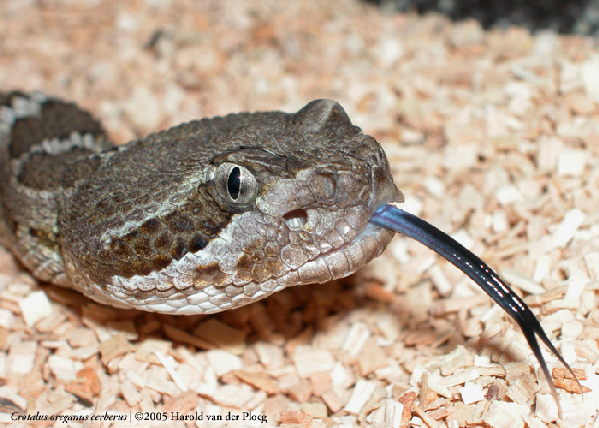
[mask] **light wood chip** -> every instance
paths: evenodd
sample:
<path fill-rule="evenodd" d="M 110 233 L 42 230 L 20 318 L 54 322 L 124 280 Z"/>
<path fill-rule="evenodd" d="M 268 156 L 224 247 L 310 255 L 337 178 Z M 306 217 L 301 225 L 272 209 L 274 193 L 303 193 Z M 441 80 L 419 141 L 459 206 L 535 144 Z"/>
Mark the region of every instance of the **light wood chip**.
<path fill-rule="evenodd" d="M 241 359 L 235 355 L 227 351 L 215 350 L 207 351 L 206 355 L 211 366 L 214 370 L 217 376 L 220 376 L 225 374 L 242 368 L 243 365 Z"/>
<path fill-rule="evenodd" d="M 159 352 L 164 355 L 172 353 L 172 342 L 168 340 L 148 338 L 142 342 L 136 347 L 135 352 L 135 357 L 138 361 L 147 362 L 154 364 L 159 364 L 160 362 L 155 352 Z"/>
<path fill-rule="evenodd" d="M 565 288 L 560 287 L 557 289 L 551 290 L 541 294 L 531 296 L 527 296 L 524 300 L 529 306 L 541 306 L 546 304 L 560 299 L 564 296 L 566 291 Z"/>
<path fill-rule="evenodd" d="M 488 31 L 475 21 L 453 22 L 443 16 L 396 13 L 354 0 L 286 2 L 284 7 L 272 7 L 273 0 L 238 2 L 154 2 L 149 9 L 143 0 L 118 3 L 100 0 L 92 2 L 62 2 L 57 7 L 41 8 L 34 2 L 0 2 L 0 89 L 40 89 L 78 103 L 101 119 L 114 141 L 121 143 L 190 120 L 241 111 L 298 110 L 307 100 L 324 97 L 339 100 L 355 124 L 384 145 L 395 182 L 406 197 L 398 206 L 419 216 L 461 240 L 518 289 L 566 360 L 589 375 L 583 393 L 566 373 L 554 375 L 564 416 L 561 421 L 528 344 L 515 324 L 460 272 L 418 243 L 397 235 L 385 253 L 353 276 L 326 284 L 288 288 L 250 306 L 208 316 L 171 316 L 123 310 L 101 305 L 72 290 L 38 283 L 4 248 L 0 248 L 0 383 L 27 401 L 27 411 L 76 412 L 114 410 L 122 413 L 179 409 L 226 415 L 230 404 L 267 415 L 269 423 L 311 427 L 396 426 L 459 426 L 581 426 L 597 418 L 599 336 L 597 301 L 599 290 L 599 103 L 599 47 L 585 38 L 548 31 L 531 34 L 520 28 Z M 418 406 L 389 400 L 419 396 Z M 82 367 L 90 371 L 87 377 L 73 379 Z M 45 311 L 27 302 L 42 299 Z M 561 366 L 543 348 L 549 364 Z M 92 391 L 100 378 L 100 394 Z"/>
<path fill-rule="evenodd" d="M 458 345 L 456 349 L 447 355 L 445 357 L 440 367 L 441 374 L 445 376 L 450 375 L 454 373 L 459 369 L 473 365 L 474 361 L 474 357 L 462 345 Z"/>
<path fill-rule="evenodd" d="M 171 356 L 166 357 L 159 351 L 154 351 L 154 353 L 158 358 L 161 364 L 167 372 L 172 380 L 180 391 L 185 392 L 187 391 L 187 386 L 188 382 L 182 380 L 178 375 L 176 368 L 177 364 Z"/>
<path fill-rule="evenodd" d="M 5 351 L 7 348 L 8 330 L 3 327 L 0 327 L 0 350 Z M 0 356 L 0 361 L 2 361 L 2 365 L 1 363 L 2 368 L 6 368 L 6 353 L 3 352 Z M 4 373 L 4 371 L 0 369 L 0 373 Z"/>
<path fill-rule="evenodd" d="M 540 394 L 536 396 L 535 416 L 544 422 L 548 423 L 556 421 L 558 417 L 558 407 L 553 398 L 550 394 Z"/>
<path fill-rule="evenodd" d="M 83 368 L 82 363 L 73 361 L 72 359 L 59 356 L 60 355 L 51 355 L 48 359 L 48 364 L 51 371 L 54 376 L 58 379 L 64 382 L 68 382 L 73 381 L 77 379 L 77 372 Z"/>
<path fill-rule="evenodd" d="M 194 330 L 194 335 L 203 339 L 215 345 L 216 348 L 221 348 L 236 355 L 241 355 L 245 348 L 245 344 L 244 339 L 246 335 L 242 330 L 233 328 L 228 325 L 213 318 L 211 318 L 197 326 Z"/>
<path fill-rule="evenodd" d="M 515 381 L 521 377 L 530 374 L 530 368 L 526 362 L 515 362 L 513 363 L 508 363 L 504 365 L 505 373 L 505 377 L 508 382 Z"/>
<path fill-rule="evenodd" d="M 158 367 L 153 367 L 146 371 L 146 377 L 147 381 L 145 383 L 146 387 L 162 394 L 166 394 L 170 396 L 174 396 L 180 394 L 182 391 L 177 386 L 174 382 L 167 380 L 168 376 L 167 373 L 168 373 L 165 369 Z"/>
<path fill-rule="evenodd" d="M 503 366 L 497 364 L 489 367 L 481 367 L 477 366 L 477 370 L 480 376 L 503 377 L 505 377 L 506 372 Z"/>
<path fill-rule="evenodd" d="M 508 268 L 501 271 L 501 275 L 504 280 L 513 287 L 516 287 L 528 293 L 535 294 L 540 294 L 546 291 L 544 287 L 539 283 L 526 276 L 521 272 L 515 269 Z"/>
<path fill-rule="evenodd" d="M 596 407 L 594 401 L 588 398 L 588 395 L 579 394 L 568 396 L 560 399 L 560 403 L 562 411 L 562 421 L 567 426 L 583 426 L 588 423 L 588 421 L 593 419 L 596 412 Z"/>
<path fill-rule="evenodd" d="M 137 333 L 142 336 L 149 335 L 154 332 L 158 331 L 162 327 L 162 323 L 156 320 L 152 320 L 148 322 L 141 325 L 137 327 Z"/>
<path fill-rule="evenodd" d="M 361 380 L 356 383 L 349 401 L 344 407 L 344 410 L 348 412 L 348 413 L 359 414 L 364 404 L 368 401 L 375 390 L 377 384 L 367 381 Z"/>
<path fill-rule="evenodd" d="M 319 372 L 313 374 L 308 377 L 312 385 L 315 395 L 320 395 L 329 390 L 332 386 L 332 379 L 330 373 Z"/>
<path fill-rule="evenodd" d="M 398 398 L 398 402 L 402 405 L 402 416 L 400 426 L 403 427 L 407 427 L 411 417 L 412 407 L 414 402 L 416 398 L 416 394 L 413 392 L 409 392 L 405 394 Z"/>
<path fill-rule="evenodd" d="M 136 406 L 140 402 L 141 398 L 141 394 L 138 389 L 129 379 L 126 379 L 119 385 L 120 389 L 120 393 L 126 401 L 129 406 Z"/>
<path fill-rule="evenodd" d="M 44 405 L 37 408 L 41 414 L 50 415 L 56 415 L 61 414 L 71 408 L 74 403 L 76 399 L 73 395 L 69 394 L 63 389 L 59 389 L 54 391 L 52 401 Z"/>
<path fill-rule="evenodd" d="M 344 402 L 334 391 L 330 390 L 321 394 L 320 396 L 325 404 L 326 404 L 329 410 L 333 413 L 335 413 L 342 409 L 344 405 Z"/>
<path fill-rule="evenodd" d="M 124 372 L 133 371 L 137 373 L 137 374 L 141 374 L 145 371 L 149 364 L 148 362 L 138 360 L 134 353 L 129 353 L 122 358 L 119 362 L 118 369 Z"/>
<path fill-rule="evenodd" d="M 4 412 L 9 413 L 15 412 L 22 413 L 26 411 L 28 406 L 28 403 L 26 399 L 18 395 L 16 388 L 5 386 L 0 386 L 0 412 Z"/>
<path fill-rule="evenodd" d="M 247 410 L 247 405 L 254 397 L 256 395 L 249 386 L 242 384 L 237 385 L 226 385 L 218 389 L 213 396 L 215 403 L 225 406 L 227 406 L 242 410 Z M 264 398 L 266 396 L 259 395 Z"/>
<path fill-rule="evenodd" d="M 164 411 L 171 412 L 177 412 L 184 415 L 192 413 L 197 406 L 199 401 L 197 396 L 193 391 L 188 391 L 176 396 L 172 397 L 164 403 Z"/>
<path fill-rule="evenodd" d="M 84 316 L 89 320 L 87 321 L 93 320 L 100 323 L 115 320 L 122 320 L 136 316 L 135 315 L 135 311 L 124 311 L 110 306 L 98 304 L 88 299 L 81 301 L 77 300 L 75 306 L 82 307 Z M 69 298 L 85 299 L 80 293 L 69 292 Z"/>
<path fill-rule="evenodd" d="M 125 374 L 126 378 L 132 382 L 135 385 L 140 388 L 145 388 L 147 384 L 147 378 L 133 371 L 126 371 Z"/>
<path fill-rule="evenodd" d="M 273 334 L 274 329 L 276 323 L 269 315 L 266 310 L 263 306 L 258 306 L 254 305 L 249 311 L 249 320 L 256 330 L 260 337 L 265 338 L 271 338 Z"/>
<path fill-rule="evenodd" d="M 530 415 L 524 415 L 523 418 L 528 428 L 546 428 L 547 426 L 545 423 L 538 418 Z"/>
<path fill-rule="evenodd" d="M 188 333 L 173 326 L 169 324 L 165 324 L 163 327 L 166 335 L 173 340 L 183 343 L 191 345 L 201 349 L 209 350 L 216 349 L 215 345 L 210 343 L 205 340 Z"/>
<path fill-rule="evenodd" d="M 586 151 L 575 149 L 565 148 L 561 150 L 558 160 L 557 171 L 558 175 L 570 176 L 574 176 L 578 177 L 581 176 L 585 168 L 588 155 Z"/>
<path fill-rule="evenodd" d="M 441 383 L 443 386 L 448 388 L 454 386 L 462 384 L 468 381 L 472 381 L 480 376 L 478 369 L 474 368 L 470 368 L 468 369 L 462 369 L 451 375 L 442 377 L 441 379 Z"/>
<path fill-rule="evenodd" d="M 87 360 L 93 356 L 99 353 L 99 344 L 91 345 L 74 349 L 71 353 L 71 355 L 74 360 L 83 361 Z"/>
<path fill-rule="evenodd" d="M 270 377 L 265 373 L 256 373 L 250 372 L 246 370 L 235 370 L 233 373 L 241 380 L 258 389 L 270 394 L 278 393 L 279 389 Z"/>
<path fill-rule="evenodd" d="M 101 391 L 101 383 L 99 378 L 94 370 L 90 368 L 83 368 L 77 372 L 77 380 L 69 382 L 69 384 L 65 386 L 66 391 L 77 397 L 77 399 L 89 406 L 93 405 L 95 398 L 98 397 Z"/>
<path fill-rule="evenodd" d="M 10 328 L 15 319 L 15 318 L 12 312 L 6 309 L 0 309 L 0 327 L 1 327 L 6 330 Z"/>
<path fill-rule="evenodd" d="M 447 398 L 451 398 L 451 393 L 448 388 L 444 385 L 443 381 L 443 377 L 442 377 L 437 373 L 430 374 L 429 372 L 427 380 L 428 389 L 433 392 L 437 394 Z"/>
<path fill-rule="evenodd" d="M 432 418 L 436 420 L 441 420 L 446 419 L 453 413 L 454 409 L 450 407 L 441 407 L 441 408 L 434 410 L 427 411 L 427 414 Z M 438 401 L 442 402 L 447 403 L 447 400 L 443 399 Z M 448 422 L 452 422 L 449 419 Z"/>
<path fill-rule="evenodd" d="M 526 374 L 510 381 L 510 385 L 506 393 L 509 398 L 514 402 L 520 404 L 526 404 L 539 389 L 539 386 L 534 375 L 530 374 Z"/>
<path fill-rule="evenodd" d="M 391 303 L 396 297 L 393 293 L 381 286 L 377 284 L 370 284 L 366 289 L 365 293 L 369 298 L 383 302 L 387 303 Z"/>
<path fill-rule="evenodd" d="M 43 291 L 31 292 L 27 297 L 18 300 L 20 309 L 26 324 L 31 327 L 35 325 L 40 320 L 53 314 L 53 308 L 48 299 L 46 294 Z"/>
<path fill-rule="evenodd" d="M 67 336 L 67 339 L 70 345 L 74 347 L 84 347 L 88 346 L 97 345 L 98 343 L 96 336 L 94 332 L 84 327 L 79 327 L 70 331 Z"/>
<path fill-rule="evenodd" d="M 382 367 L 387 363 L 387 359 L 385 351 L 379 346 L 373 338 L 366 343 L 366 346 L 363 351 L 359 354 L 358 361 L 360 368 L 360 373 L 362 376 L 366 376 L 375 370 Z"/>
<path fill-rule="evenodd" d="M 430 416 L 422 409 L 417 405 L 415 404 L 414 403 L 413 408 L 414 412 L 420 417 L 429 428 L 437 428 L 441 426 Z"/>
<path fill-rule="evenodd" d="M 284 372 L 280 372 L 275 374 L 278 380 L 278 384 L 280 389 L 284 390 L 291 387 L 296 384 L 300 381 L 300 377 L 295 370 L 289 370 Z"/>
<path fill-rule="evenodd" d="M 469 382 L 465 382 L 464 387 L 458 388 L 461 395 L 462 399 L 465 404 L 471 404 L 485 399 L 483 392 L 483 387 L 479 384 Z"/>
<path fill-rule="evenodd" d="M 314 392 L 312 383 L 308 380 L 304 379 L 300 380 L 289 387 L 285 388 L 286 393 L 296 401 L 300 403 L 303 403 L 309 400 L 313 393 Z"/>
<path fill-rule="evenodd" d="M 482 421 L 492 428 L 524 428 L 524 424 L 523 415 L 528 414 L 528 409 L 526 406 L 518 404 L 499 401 L 493 401 L 487 410 L 482 414 Z"/>
<path fill-rule="evenodd" d="M 311 416 L 315 418 L 319 418 L 323 419 L 327 417 L 327 405 L 320 403 L 303 403 L 301 409 Z"/>
<path fill-rule="evenodd" d="M 381 404 L 368 413 L 365 422 L 374 426 L 379 426 L 377 425 L 386 426 L 401 427 L 401 425 L 403 414 L 403 406 L 401 403 L 388 399 L 387 399 L 379 403 Z"/>
<path fill-rule="evenodd" d="M 420 404 L 424 409 L 428 410 L 430 402 L 432 402 L 438 396 L 434 392 L 430 391 L 428 385 L 428 371 L 423 371 L 420 382 L 420 389 L 419 400 Z"/>
<path fill-rule="evenodd" d="M 357 322 L 351 325 L 348 331 L 342 346 L 342 350 L 349 352 L 353 357 L 359 354 L 368 339 L 370 335 L 370 330 L 367 324 L 361 322 Z"/>
<path fill-rule="evenodd" d="M 131 341 L 136 341 L 138 338 L 138 333 L 135 325 L 133 321 L 129 320 L 113 320 L 106 322 L 105 326 L 107 330 L 112 330 L 111 334 L 118 333 L 124 333 L 126 338 Z"/>
<path fill-rule="evenodd" d="M 7 371 L 9 373 L 20 376 L 28 374 L 32 371 L 34 366 L 37 347 L 35 341 L 26 341 L 14 344 L 10 346 L 6 363 Z"/>
<path fill-rule="evenodd" d="M 552 236 L 552 246 L 563 248 L 574 236 L 576 232 L 583 222 L 586 215 L 579 209 L 571 209 L 565 213 L 562 222 L 558 226 L 555 232 Z"/>
<path fill-rule="evenodd" d="M 300 424 L 308 426 L 312 419 L 312 416 L 302 410 L 297 411 L 293 410 L 280 411 L 279 415 L 281 423 L 288 424 Z"/>
<path fill-rule="evenodd" d="M 464 299 L 463 297 L 447 298 L 434 303 L 430 312 L 435 316 L 442 316 L 463 310 L 467 310 L 476 306 L 483 304 L 488 304 L 488 297 L 481 294 Z"/>
<path fill-rule="evenodd" d="M 194 382 L 198 382 L 202 380 L 202 376 L 205 370 L 204 369 L 205 367 L 197 365 L 191 362 L 186 362 L 179 364 L 176 370 L 176 375 L 179 379 L 181 383 L 184 388 L 189 389 Z"/>
<path fill-rule="evenodd" d="M 203 382 L 191 382 L 190 388 L 194 390 L 199 396 L 204 397 L 211 399 L 213 398 L 215 393 L 216 393 L 217 387 L 214 385 Z"/>
<path fill-rule="evenodd" d="M 326 372 L 330 372 L 334 366 L 334 360 L 331 354 L 326 350 L 321 350 L 315 349 L 309 346 L 298 346 L 292 356 L 292 359 L 295 365 L 298 374 L 302 377 L 306 377 L 314 373 L 323 371 Z"/>
<path fill-rule="evenodd" d="M 268 368 L 274 369 L 275 368 L 282 367 L 284 364 L 284 359 L 283 350 L 278 345 L 262 342 L 258 342 L 255 346 L 256 351 L 259 357 L 261 362 Z"/>
<path fill-rule="evenodd" d="M 129 342 L 126 337 L 126 333 L 119 333 L 111 338 L 100 343 L 99 348 L 100 353 L 102 362 L 106 365 L 115 359 L 133 350 L 134 348 Z"/>

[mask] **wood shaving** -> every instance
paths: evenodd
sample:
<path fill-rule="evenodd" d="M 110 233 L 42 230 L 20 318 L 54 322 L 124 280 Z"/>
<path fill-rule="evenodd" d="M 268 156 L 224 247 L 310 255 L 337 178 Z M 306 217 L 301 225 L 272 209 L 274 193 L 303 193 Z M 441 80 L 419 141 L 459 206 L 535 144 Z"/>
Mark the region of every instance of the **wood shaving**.
<path fill-rule="evenodd" d="M 240 358 L 233 354 L 227 351 L 214 350 L 212 351 L 208 351 L 206 355 L 209 363 L 214 370 L 216 375 L 220 376 L 228 373 L 242 368 L 242 362 Z"/>
<path fill-rule="evenodd" d="M 106 365 L 117 358 L 131 351 L 133 348 L 126 338 L 125 333 L 120 333 L 105 341 L 101 342 L 99 346 L 99 350 L 102 361 Z"/>
<path fill-rule="evenodd" d="M 31 327 L 43 318 L 52 315 L 53 309 L 45 293 L 41 291 L 37 292 L 34 292 L 23 298 L 18 301 L 19 306 L 26 324 Z"/>
<path fill-rule="evenodd" d="M 6 413 L 19 412 L 23 412 L 27 407 L 27 400 L 17 394 L 17 391 L 13 388 L 4 386 L 0 386 L 0 411 Z"/>
<path fill-rule="evenodd" d="M 246 335 L 243 331 L 234 328 L 218 320 L 212 318 L 198 325 L 198 326 L 194 331 L 194 335 L 211 343 L 214 345 L 214 349 L 219 349 L 226 350 L 236 355 L 241 355 L 245 348 L 244 339 Z"/>
<path fill-rule="evenodd" d="M 279 389 L 277 386 L 269 376 L 263 373 L 252 373 L 248 371 L 244 370 L 237 370 L 233 373 L 243 381 L 255 387 L 260 390 L 270 394 L 278 393 Z"/>
<path fill-rule="evenodd" d="M 405 394 L 398 398 L 398 402 L 402 404 L 402 417 L 400 425 L 402 427 L 406 427 L 410 420 L 412 411 L 412 407 L 414 402 L 416 398 L 416 394 L 414 392 L 410 392 Z"/>
<path fill-rule="evenodd" d="M 78 371 L 76 381 L 72 381 L 64 387 L 66 391 L 72 394 L 85 404 L 91 406 L 96 398 L 101 394 L 101 381 L 93 369 L 89 368 L 84 368 Z"/>
<path fill-rule="evenodd" d="M 413 407 L 415 413 L 423 420 L 427 427 L 432 428 L 436 428 L 440 427 L 439 423 L 438 423 L 430 416 L 422 410 L 419 406 L 415 405 Z"/>
<path fill-rule="evenodd" d="M 361 410 L 364 404 L 368 401 L 375 390 L 376 386 L 373 382 L 370 382 L 363 380 L 357 382 L 349 401 L 343 409 L 349 413 L 358 414 Z"/>
<path fill-rule="evenodd" d="M 280 4 L 274 0 L 205 2 L 111 1 L 47 3 L 0 1 L 0 89 L 40 90 L 78 103 L 98 116 L 118 144 L 193 119 L 236 112 L 279 109 L 293 112 L 317 97 L 339 100 L 355 124 L 384 145 L 396 183 L 407 198 L 401 206 L 459 239 L 503 275 L 531 307 L 554 344 L 575 371 L 583 389 L 542 345 L 559 393 L 562 421 L 537 363 L 518 327 L 458 270 L 418 244 L 398 235 L 382 256 L 350 278 L 321 285 L 293 287 L 247 307 L 207 317 L 178 317 L 121 310 L 93 303 L 78 292 L 38 283 L 0 247 L 0 420 L 10 422 L 10 412 L 57 414 L 161 412 L 225 415 L 232 410 L 266 415 L 268 425 L 327 427 L 380 426 L 461 427 L 466 425 L 499 428 L 590 425 L 598 417 L 599 376 L 595 375 L 599 352 L 599 216 L 595 210 L 599 196 L 599 47 L 590 39 L 547 32 L 533 35 L 520 28 L 484 31 L 476 21 L 452 22 L 439 15 L 394 14 L 355 0 L 309 0 Z"/>

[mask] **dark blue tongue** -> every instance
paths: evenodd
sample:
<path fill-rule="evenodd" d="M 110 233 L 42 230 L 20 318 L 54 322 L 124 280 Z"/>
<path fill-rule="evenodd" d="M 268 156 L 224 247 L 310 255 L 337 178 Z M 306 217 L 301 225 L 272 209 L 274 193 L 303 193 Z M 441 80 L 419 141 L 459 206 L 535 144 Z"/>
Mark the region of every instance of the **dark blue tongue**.
<path fill-rule="evenodd" d="M 576 378 L 570 367 L 564 360 L 547 336 L 539 322 L 529 308 L 497 274 L 483 261 L 451 237 L 427 222 L 392 205 L 384 205 L 375 211 L 371 218 L 370 222 L 408 236 L 423 244 L 446 259 L 461 270 L 475 282 L 518 323 L 542 369 L 551 389 L 552 395 L 559 406 L 557 393 L 536 337 L 537 334 L 541 340 L 572 374 Z"/>

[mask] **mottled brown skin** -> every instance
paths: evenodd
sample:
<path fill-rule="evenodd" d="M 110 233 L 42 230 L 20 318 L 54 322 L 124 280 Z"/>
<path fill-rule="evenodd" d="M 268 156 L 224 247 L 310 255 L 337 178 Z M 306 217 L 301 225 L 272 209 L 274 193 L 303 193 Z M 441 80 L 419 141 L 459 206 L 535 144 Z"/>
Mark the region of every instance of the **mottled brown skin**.
<path fill-rule="evenodd" d="M 4 106 L 0 127 L 0 172 L 4 178 L 0 183 L 0 230 L 8 247 L 40 279 L 75 288 L 97 300 L 119 306 L 170 312 L 166 304 L 189 311 L 198 299 L 211 301 L 196 313 L 213 312 L 248 303 L 289 285 L 317 282 L 348 275 L 382 252 L 393 233 L 371 225 L 364 240 L 362 235 L 374 210 L 385 203 L 402 198 L 392 181 L 386 157 L 379 144 L 352 124 L 340 105 L 330 100 L 314 101 L 295 114 L 277 112 L 236 114 L 186 123 L 117 148 L 111 145 L 99 122 L 73 104 L 35 94 L 14 93 L 0 94 L 0 104 Z"/>

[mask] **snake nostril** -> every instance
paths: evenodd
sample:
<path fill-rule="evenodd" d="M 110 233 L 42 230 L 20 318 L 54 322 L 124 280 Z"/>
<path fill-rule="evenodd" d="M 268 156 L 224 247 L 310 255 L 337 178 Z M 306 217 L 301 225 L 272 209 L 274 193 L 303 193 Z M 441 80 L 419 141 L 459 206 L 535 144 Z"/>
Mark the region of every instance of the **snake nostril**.
<path fill-rule="evenodd" d="M 296 209 L 286 213 L 283 217 L 288 227 L 292 229 L 298 229 L 303 227 L 306 223 L 308 219 L 307 212 L 303 209 Z"/>

